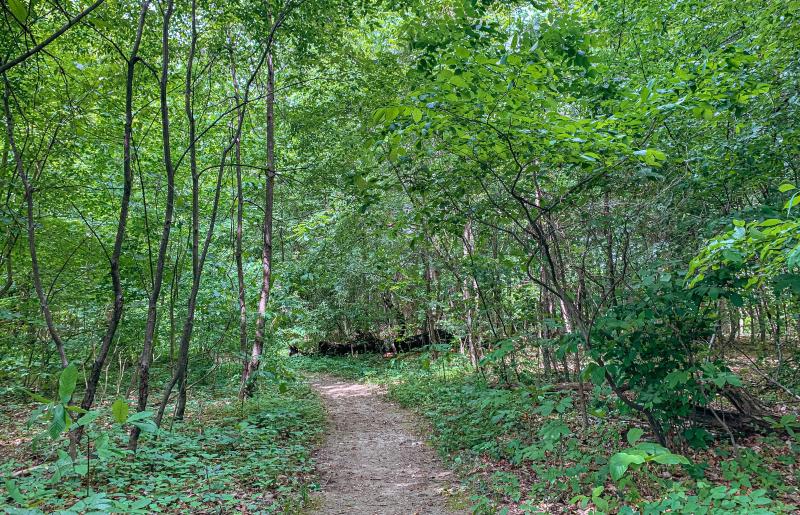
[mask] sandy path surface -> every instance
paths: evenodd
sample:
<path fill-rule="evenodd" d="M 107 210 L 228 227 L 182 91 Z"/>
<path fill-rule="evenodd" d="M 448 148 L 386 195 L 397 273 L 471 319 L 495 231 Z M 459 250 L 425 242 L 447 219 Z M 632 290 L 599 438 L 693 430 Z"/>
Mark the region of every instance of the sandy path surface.
<path fill-rule="evenodd" d="M 322 395 L 329 418 L 329 426 L 325 444 L 317 456 L 322 496 L 320 514 L 335 515 L 353 514 L 408 515 L 467 513 L 448 509 L 446 496 L 443 490 L 452 486 L 454 477 L 438 460 L 434 452 L 426 446 L 415 433 L 415 421 L 412 415 L 386 400 L 380 387 L 350 382 L 327 376 L 317 376 L 310 383 Z"/>

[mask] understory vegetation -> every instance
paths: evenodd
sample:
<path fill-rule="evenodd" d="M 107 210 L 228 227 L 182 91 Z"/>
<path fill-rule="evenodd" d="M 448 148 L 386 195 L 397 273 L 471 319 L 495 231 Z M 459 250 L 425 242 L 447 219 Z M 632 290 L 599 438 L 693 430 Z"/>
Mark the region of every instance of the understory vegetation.
<path fill-rule="evenodd" d="M 672 452 L 652 442 L 652 437 L 641 423 L 613 406 L 610 389 L 596 386 L 589 395 L 590 425 L 584 427 L 572 393 L 563 390 L 550 378 L 523 373 L 519 382 L 505 386 L 473 372 L 464 358 L 425 354 L 388 359 L 374 358 L 303 358 L 295 366 L 314 373 L 325 373 L 386 386 L 391 399 L 423 416 L 427 423 L 420 428 L 443 457 L 465 481 L 465 492 L 474 513 L 561 513 L 588 509 L 596 513 L 746 513 L 750 514 L 789 513 L 797 511 L 799 477 L 796 462 L 800 439 L 756 435 L 734 445 L 724 440 L 713 444 L 703 436 L 694 437 L 688 445 Z"/>
<path fill-rule="evenodd" d="M 0 413 L 0 425 L 3 429 L 0 446 L 4 458 L 0 471 L 4 478 L 8 513 L 152 513 L 223 512 L 294 513 L 309 505 L 311 492 L 317 489 L 311 452 L 319 443 L 324 426 L 324 413 L 318 398 L 305 383 L 289 379 L 271 387 L 260 389 L 255 397 L 245 402 L 235 400 L 238 383 L 231 381 L 228 367 L 203 384 L 189 407 L 191 415 L 184 422 L 155 433 L 155 427 L 143 426 L 148 432 L 133 461 L 131 451 L 123 445 L 125 432 L 137 420 L 113 404 L 98 406 L 86 432 L 86 448 L 78 450 L 73 460 L 62 443 L 51 438 L 50 420 L 42 413 L 45 406 L 27 403 L 20 399 L 7 402 Z"/>
<path fill-rule="evenodd" d="M 428 418 L 433 443 L 462 479 L 460 494 L 476 512 L 775 513 L 797 511 L 800 394 L 800 0 L 232 0 L 4 0 L 0 6 L 0 509 L 10 513 L 157 512 L 298 512 L 316 507 L 310 493 L 322 489 L 312 456 L 325 429 L 325 412 L 305 376 L 322 371 L 387 385 L 392 399 Z"/>

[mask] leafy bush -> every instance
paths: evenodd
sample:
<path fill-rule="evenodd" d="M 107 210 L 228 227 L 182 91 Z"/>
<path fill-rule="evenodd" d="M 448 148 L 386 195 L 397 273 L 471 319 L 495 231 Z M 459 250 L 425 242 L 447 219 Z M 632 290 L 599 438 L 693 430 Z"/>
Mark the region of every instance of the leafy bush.
<path fill-rule="evenodd" d="M 602 384 L 606 371 L 616 383 L 627 389 L 635 402 L 652 413 L 656 421 L 668 429 L 673 428 L 690 415 L 695 406 L 708 406 L 716 397 L 716 392 L 727 385 L 742 386 L 739 378 L 722 362 L 706 355 L 707 342 L 713 333 L 715 324 L 713 313 L 706 301 L 707 287 L 688 290 L 669 273 L 644 278 L 635 295 L 597 320 L 592 335 L 593 340 L 592 357 L 605 366 L 591 365 L 586 372 L 596 384 Z"/>

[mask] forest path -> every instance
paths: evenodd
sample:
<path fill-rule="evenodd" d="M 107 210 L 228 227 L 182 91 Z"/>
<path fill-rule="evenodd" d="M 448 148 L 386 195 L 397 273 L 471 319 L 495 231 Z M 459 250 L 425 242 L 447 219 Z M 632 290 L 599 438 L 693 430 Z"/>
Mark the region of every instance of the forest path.
<path fill-rule="evenodd" d="M 451 487 L 452 473 L 444 468 L 435 455 L 415 434 L 415 420 L 413 416 L 385 399 L 385 392 L 378 386 L 361 384 L 327 376 L 313 376 L 311 386 L 322 396 L 328 415 L 328 429 L 324 446 L 317 455 L 317 463 L 322 493 L 320 515 L 368 514 L 393 515 L 467 513 L 448 509 L 444 489 Z"/>

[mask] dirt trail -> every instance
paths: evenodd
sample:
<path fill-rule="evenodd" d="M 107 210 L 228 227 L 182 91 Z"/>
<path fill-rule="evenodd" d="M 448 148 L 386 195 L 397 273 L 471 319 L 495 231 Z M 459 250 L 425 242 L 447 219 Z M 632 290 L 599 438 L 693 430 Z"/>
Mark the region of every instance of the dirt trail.
<path fill-rule="evenodd" d="M 448 509 L 446 496 L 443 490 L 452 486 L 453 476 L 439 462 L 433 452 L 415 434 L 415 422 L 413 416 L 386 400 L 380 387 L 350 382 L 326 376 L 312 378 L 311 385 L 322 395 L 329 418 L 329 427 L 325 445 L 317 456 L 322 494 L 320 514 L 333 515 L 367 514 L 394 515 L 467 513 Z"/>

